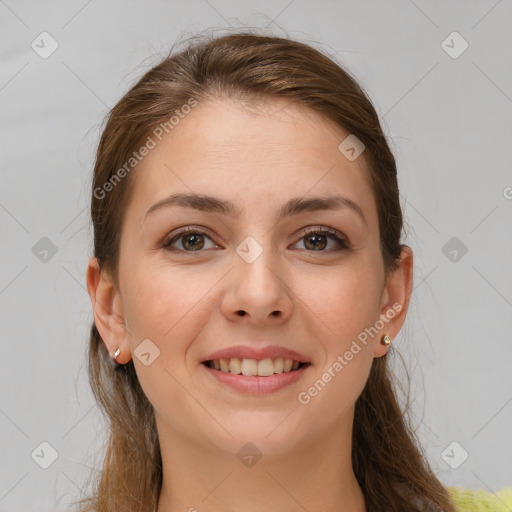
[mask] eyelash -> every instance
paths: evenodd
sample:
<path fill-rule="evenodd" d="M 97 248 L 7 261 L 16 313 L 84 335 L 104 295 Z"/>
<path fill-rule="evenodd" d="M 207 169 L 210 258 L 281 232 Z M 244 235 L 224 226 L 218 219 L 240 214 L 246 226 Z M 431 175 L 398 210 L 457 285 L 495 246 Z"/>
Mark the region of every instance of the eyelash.
<path fill-rule="evenodd" d="M 308 252 L 320 252 L 329 253 L 348 249 L 351 247 L 348 239 L 338 231 L 331 228 L 321 227 L 314 227 L 312 228 L 308 228 L 300 233 L 299 241 L 311 234 L 327 234 L 340 245 L 337 249 L 324 250 L 316 251 L 305 249 Z M 172 247 L 172 244 L 186 234 L 198 234 L 206 236 L 211 240 L 211 238 L 206 231 L 190 226 L 189 226 L 182 229 L 172 237 L 163 242 L 162 247 L 169 251 L 185 253 L 204 252 L 204 250 L 192 251 L 188 251 Z"/>

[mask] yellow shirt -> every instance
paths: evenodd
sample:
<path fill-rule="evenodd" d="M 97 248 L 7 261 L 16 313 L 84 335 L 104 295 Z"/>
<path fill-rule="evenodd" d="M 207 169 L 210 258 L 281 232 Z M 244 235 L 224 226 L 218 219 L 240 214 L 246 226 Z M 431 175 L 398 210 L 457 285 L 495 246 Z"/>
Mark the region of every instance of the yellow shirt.
<path fill-rule="evenodd" d="M 494 494 L 483 490 L 474 490 L 458 487 L 448 487 L 448 490 L 456 507 L 458 512 L 512 512 L 512 487 L 508 487 L 501 490 Z"/>

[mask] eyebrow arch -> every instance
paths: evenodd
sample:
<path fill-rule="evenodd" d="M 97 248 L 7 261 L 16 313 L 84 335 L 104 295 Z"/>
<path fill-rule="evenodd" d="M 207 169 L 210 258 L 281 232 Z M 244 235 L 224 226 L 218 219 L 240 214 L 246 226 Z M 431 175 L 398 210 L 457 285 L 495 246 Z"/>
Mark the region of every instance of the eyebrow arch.
<path fill-rule="evenodd" d="M 145 215 L 144 220 L 154 211 L 163 207 L 178 206 L 195 209 L 202 211 L 223 214 L 234 218 L 238 217 L 241 212 L 231 201 L 225 200 L 202 194 L 189 194 L 178 193 L 169 196 L 157 202 L 148 209 Z M 278 215 L 278 221 L 290 216 L 308 212 L 331 209 L 348 208 L 355 212 L 364 222 L 367 227 L 367 221 L 360 206 L 350 199 L 340 195 L 325 197 L 296 197 L 291 199 L 280 208 Z"/>

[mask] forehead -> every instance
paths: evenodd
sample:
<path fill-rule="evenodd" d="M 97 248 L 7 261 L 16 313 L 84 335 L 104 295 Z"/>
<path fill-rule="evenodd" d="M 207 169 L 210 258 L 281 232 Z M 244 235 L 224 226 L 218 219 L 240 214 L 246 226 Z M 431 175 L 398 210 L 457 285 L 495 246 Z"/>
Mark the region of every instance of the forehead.
<path fill-rule="evenodd" d="M 375 208 L 366 165 L 362 156 L 353 161 L 348 160 L 337 147 L 350 134 L 329 119 L 307 108 L 282 99 L 260 102 L 242 103 L 228 99 L 218 99 L 199 104 L 164 136 L 136 168 L 134 199 L 148 208 L 154 203 L 175 192 L 206 194 L 227 198 L 244 209 L 244 204 L 261 210 L 262 201 L 279 205 L 288 197 L 309 195 L 320 196 L 338 192 L 359 203 L 366 216 L 371 218 Z"/>

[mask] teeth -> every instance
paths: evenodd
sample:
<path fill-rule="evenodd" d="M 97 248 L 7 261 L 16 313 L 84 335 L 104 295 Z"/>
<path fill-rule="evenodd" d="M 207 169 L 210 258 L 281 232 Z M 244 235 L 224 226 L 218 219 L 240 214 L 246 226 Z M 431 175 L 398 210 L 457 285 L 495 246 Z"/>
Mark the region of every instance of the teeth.
<path fill-rule="evenodd" d="M 258 363 L 256 360 L 252 359 L 243 359 L 241 365 L 241 371 L 243 375 L 248 376 L 254 376 L 258 374 Z"/>
<path fill-rule="evenodd" d="M 246 376 L 258 376 L 263 377 L 281 373 L 293 371 L 298 369 L 300 363 L 291 359 L 286 359 L 279 357 L 274 359 L 268 358 L 262 360 L 233 358 L 229 359 L 217 359 L 210 362 L 209 367 L 224 372 L 236 374 L 242 374 Z"/>
<path fill-rule="evenodd" d="M 260 360 L 258 363 L 257 368 L 257 372 L 258 376 L 270 376 L 274 374 L 274 363 L 272 359 L 270 358 L 266 358 L 268 359 Z"/>
<path fill-rule="evenodd" d="M 229 371 L 234 374 L 241 374 L 241 360 L 237 358 L 231 358 L 229 361 Z"/>

